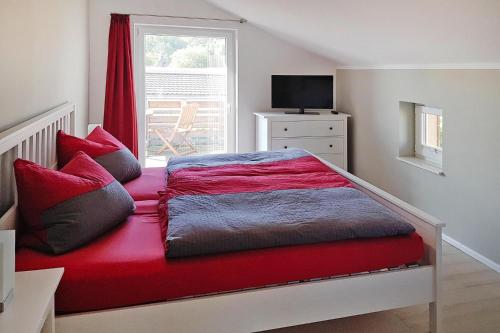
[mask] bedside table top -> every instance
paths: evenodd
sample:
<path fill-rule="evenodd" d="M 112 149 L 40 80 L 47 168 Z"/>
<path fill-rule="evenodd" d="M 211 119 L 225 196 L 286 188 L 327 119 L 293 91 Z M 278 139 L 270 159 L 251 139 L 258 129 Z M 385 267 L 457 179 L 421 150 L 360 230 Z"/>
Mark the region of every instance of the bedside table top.
<path fill-rule="evenodd" d="M 53 269 L 19 272 L 15 272 L 15 279 L 14 296 L 3 313 L 0 313 L 0 332 L 22 333 L 29 332 L 40 332 L 43 326 L 54 295 L 63 274 L 65 268 L 55 268 Z"/>

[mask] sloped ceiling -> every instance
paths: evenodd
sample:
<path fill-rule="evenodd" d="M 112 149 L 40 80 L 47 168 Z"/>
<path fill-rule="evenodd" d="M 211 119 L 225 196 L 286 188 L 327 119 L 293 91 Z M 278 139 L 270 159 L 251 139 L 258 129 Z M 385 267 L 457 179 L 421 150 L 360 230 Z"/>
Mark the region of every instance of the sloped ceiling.
<path fill-rule="evenodd" d="M 496 68 L 500 62 L 500 0 L 206 0 L 219 7 L 246 19 L 250 22 L 282 38 L 309 50 L 334 60 L 341 66 L 374 66 L 402 64 L 463 64 L 493 64 Z"/>

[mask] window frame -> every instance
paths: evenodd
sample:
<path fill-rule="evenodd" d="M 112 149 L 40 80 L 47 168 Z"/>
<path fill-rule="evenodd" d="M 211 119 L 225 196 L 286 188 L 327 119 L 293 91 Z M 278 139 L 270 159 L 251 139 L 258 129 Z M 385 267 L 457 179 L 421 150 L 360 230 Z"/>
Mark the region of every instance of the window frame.
<path fill-rule="evenodd" d="M 438 165 L 442 167 L 442 156 L 443 148 L 429 146 L 424 144 L 423 140 L 425 136 L 425 123 L 424 118 L 425 114 L 432 114 L 437 116 L 441 116 L 442 120 L 444 118 L 442 109 L 427 106 L 423 105 L 415 105 L 415 157 Z"/>

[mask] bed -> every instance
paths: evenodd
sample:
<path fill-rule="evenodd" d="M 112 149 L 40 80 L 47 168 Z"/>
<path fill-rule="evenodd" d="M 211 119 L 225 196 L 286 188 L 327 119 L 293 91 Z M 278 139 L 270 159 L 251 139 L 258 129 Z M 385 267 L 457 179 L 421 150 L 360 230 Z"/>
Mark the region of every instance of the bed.
<path fill-rule="evenodd" d="M 159 236 L 158 194 L 151 191 L 152 185 L 164 184 L 165 168 L 144 169 L 143 175 L 125 186 L 134 196 L 145 200 L 136 200 L 137 210 L 124 224 L 85 247 L 56 257 L 28 249 L 21 249 L 17 252 L 16 269 L 20 271 L 60 267 L 65 267 L 65 272 L 56 295 L 56 313 L 63 314 L 109 309 L 202 295 L 228 292 L 236 290 L 265 287 L 271 285 L 284 285 L 299 281 L 323 279 L 338 276 L 398 267 L 402 265 L 415 263 L 423 257 L 423 241 L 416 233 L 406 236 L 337 242 L 246 251 L 181 259 L 165 259 L 162 240 Z"/>
<path fill-rule="evenodd" d="M 429 303 L 431 332 L 439 331 L 439 284 L 442 223 L 342 170 L 329 166 L 348 180 L 357 188 L 400 215 L 415 227 L 416 233 L 405 236 L 344 241 L 254 250 L 197 257 L 165 260 L 162 239 L 159 234 L 158 193 L 164 186 L 164 172 L 163 168 L 145 169 L 142 177 L 125 186 L 136 202 L 138 209 L 124 224 L 86 247 L 55 258 L 29 250 L 18 251 L 16 261 L 18 270 L 58 267 L 65 267 L 66 271 L 56 297 L 56 308 L 59 315 L 56 320 L 57 332 L 134 332 L 138 331 L 159 332 L 166 329 L 175 332 L 247 332 L 276 328 L 425 303 Z M 74 105 L 66 104 L 15 128 L 8 136 L 0 137 L 1 153 L 18 146 L 18 155 L 46 165 L 54 165 L 52 132 L 61 129 L 72 132 L 74 115 Z M 17 217 L 15 205 L 0 220 L 2 228 L 13 228 Z"/>

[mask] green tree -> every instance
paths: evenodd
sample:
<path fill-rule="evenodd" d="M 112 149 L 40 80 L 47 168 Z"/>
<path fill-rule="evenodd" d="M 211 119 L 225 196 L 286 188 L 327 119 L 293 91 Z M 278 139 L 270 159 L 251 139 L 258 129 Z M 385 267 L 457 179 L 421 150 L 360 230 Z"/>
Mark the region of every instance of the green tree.
<path fill-rule="evenodd" d="M 189 47 L 181 49 L 174 52 L 171 59 L 170 67 L 181 68 L 203 68 L 208 67 L 208 55 L 205 49 L 201 47 Z"/>
<path fill-rule="evenodd" d="M 146 35 L 144 40 L 145 48 L 145 62 L 146 66 L 168 67 L 170 64 L 172 55 L 174 54 L 176 50 L 183 49 L 188 45 L 187 41 L 181 38 L 175 36 L 153 35 Z"/>
<path fill-rule="evenodd" d="M 145 46 L 145 66 L 165 67 L 188 68 L 221 67 L 225 67 L 225 40 L 221 38 L 195 37 L 184 37 L 160 35 L 146 35 L 144 40 Z"/>

